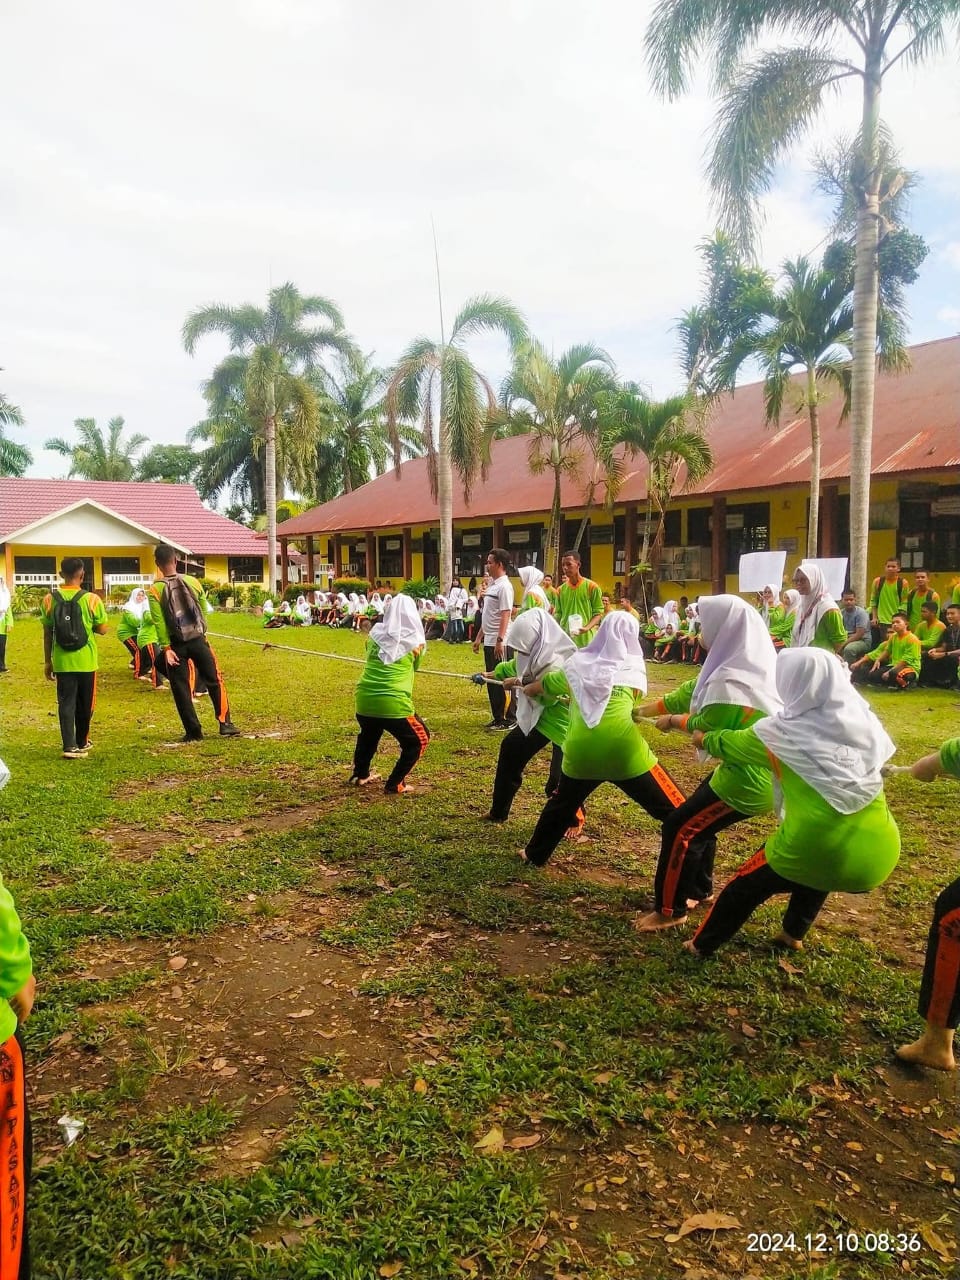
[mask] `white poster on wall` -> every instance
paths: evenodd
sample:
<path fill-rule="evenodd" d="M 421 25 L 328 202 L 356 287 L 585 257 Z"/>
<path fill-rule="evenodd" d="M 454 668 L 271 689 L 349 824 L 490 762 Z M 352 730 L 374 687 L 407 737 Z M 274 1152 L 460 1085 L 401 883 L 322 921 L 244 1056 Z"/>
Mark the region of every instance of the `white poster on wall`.
<path fill-rule="evenodd" d="M 786 550 L 746 553 L 741 555 L 739 563 L 739 580 L 738 591 L 743 592 L 758 592 L 768 585 L 779 586 L 782 582 L 786 559 Z"/>
<path fill-rule="evenodd" d="M 828 592 L 839 602 L 845 585 L 848 560 L 844 558 L 812 558 L 803 560 L 800 566 L 801 570 L 804 562 L 815 565 L 823 572 Z"/>

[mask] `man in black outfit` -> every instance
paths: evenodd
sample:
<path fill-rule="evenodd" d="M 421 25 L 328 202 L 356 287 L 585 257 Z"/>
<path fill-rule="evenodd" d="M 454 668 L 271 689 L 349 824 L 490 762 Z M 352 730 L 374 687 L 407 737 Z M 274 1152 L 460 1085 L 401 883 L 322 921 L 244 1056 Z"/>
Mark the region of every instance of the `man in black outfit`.
<path fill-rule="evenodd" d="M 206 638 L 206 597 L 202 585 L 196 578 L 176 573 L 177 551 L 166 543 L 155 548 L 155 560 L 161 577 L 148 592 L 152 620 L 156 628 L 173 697 L 185 731 L 182 741 L 191 742 L 203 739 L 202 728 L 193 703 L 193 694 L 196 679 L 202 680 L 214 706 L 221 736 L 237 736 L 241 731 L 231 722 L 227 693 L 216 657 Z M 185 600 L 187 607 L 185 611 L 178 608 Z"/>

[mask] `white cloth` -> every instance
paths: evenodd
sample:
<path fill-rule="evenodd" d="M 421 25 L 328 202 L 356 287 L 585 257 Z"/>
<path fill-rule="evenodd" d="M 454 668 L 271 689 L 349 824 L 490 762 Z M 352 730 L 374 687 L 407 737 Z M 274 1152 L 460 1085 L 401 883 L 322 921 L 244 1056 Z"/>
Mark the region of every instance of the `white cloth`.
<path fill-rule="evenodd" d="M 680 622 L 678 604 L 676 600 L 669 600 L 664 607 L 664 615 L 663 626 L 666 633 L 670 635 L 675 634 Z"/>
<path fill-rule="evenodd" d="M 793 648 L 811 645 L 820 621 L 829 610 L 838 610 L 838 606 L 834 598 L 827 589 L 823 572 L 820 567 L 809 562 L 802 562 L 798 569 L 808 580 L 810 587 L 809 594 L 801 597 L 793 628 L 792 643 Z"/>
<path fill-rule="evenodd" d="M 454 585 L 451 589 L 447 598 L 448 616 L 450 620 L 463 620 L 464 612 L 468 602 L 468 596 L 466 591 L 461 585 Z"/>
<path fill-rule="evenodd" d="M 294 609 L 296 615 L 304 625 L 310 625 L 312 622 L 311 608 L 304 595 L 300 595 L 297 599 Z"/>
<path fill-rule="evenodd" d="M 664 626 L 666 616 L 665 609 L 661 606 L 654 606 L 651 612 L 650 619 L 657 630 L 662 630 Z"/>
<path fill-rule="evenodd" d="M 647 693 L 647 679 L 645 663 L 639 639 L 640 630 L 638 621 L 631 614 L 621 611 L 610 613 L 603 618 L 593 639 L 567 661 L 564 671 L 585 724 L 591 728 L 599 723 L 615 686 L 621 686 Z"/>
<path fill-rule="evenodd" d="M 761 597 L 761 605 L 759 613 L 765 625 L 769 626 L 769 617 L 770 609 L 778 606 L 780 598 L 780 586 L 772 584 L 767 584 L 763 589 Z M 768 592 L 772 594 L 772 601 L 768 602 L 765 596 Z"/>
<path fill-rule="evenodd" d="M 8 768 L 2 759 L 0 759 L 0 789 L 2 789 L 8 782 L 11 776 Z"/>
<path fill-rule="evenodd" d="M 274 613 L 274 605 L 272 599 L 268 597 L 264 602 L 262 607 L 262 611 L 265 616 L 272 616 Z"/>
<path fill-rule="evenodd" d="M 520 566 L 519 576 L 523 585 L 521 604 L 528 594 L 538 601 L 539 605 L 549 611 L 550 603 L 541 585 L 545 574 L 534 565 Z"/>
<path fill-rule="evenodd" d="M 0 576 L 0 618 L 5 615 L 11 604 L 11 594 L 4 578 Z"/>
<path fill-rule="evenodd" d="M 507 573 L 492 580 L 484 595 L 482 621 L 483 645 L 492 647 L 500 635 L 500 620 L 503 612 L 511 613 L 514 602 L 513 588 Z"/>
<path fill-rule="evenodd" d="M 370 637 L 378 646 L 378 656 L 385 665 L 390 665 L 426 643 L 425 633 L 416 603 L 410 596 L 399 594 L 387 604 L 382 620 L 371 628 Z"/>
<path fill-rule="evenodd" d="M 550 614 L 543 609 L 533 608 L 522 613 L 510 624 L 506 636 L 506 646 L 516 652 L 517 673 L 522 682 L 537 680 L 549 671 L 562 669 L 565 663 L 577 653 L 576 646 Z M 517 699 L 517 723 L 526 736 L 536 727 L 544 708 L 538 698 L 525 696 L 521 694 Z"/>
<path fill-rule="evenodd" d="M 884 788 L 880 768 L 895 753 L 895 746 L 872 710 L 851 684 L 846 670 L 836 656 L 824 650 L 807 647 L 783 650 L 776 661 L 777 686 L 783 702 L 783 711 L 758 721 L 752 729 L 774 755 L 807 782 L 839 813 L 852 814 L 866 807 Z"/>
<path fill-rule="evenodd" d="M 783 599 L 786 610 L 785 617 L 792 617 L 796 620 L 801 599 L 799 592 L 792 588 L 783 591 Z"/>
<path fill-rule="evenodd" d="M 708 705 L 721 704 L 761 710 L 770 716 L 783 708 L 776 681 L 776 652 L 771 643 L 769 634 L 756 610 L 739 596 L 722 594 L 703 598 L 699 606 L 701 640 L 707 651 L 691 701 L 691 711 L 696 714 Z"/>
<path fill-rule="evenodd" d="M 347 597 L 347 613 L 352 616 L 360 611 L 360 602 L 359 595 L 352 591 Z"/>
<path fill-rule="evenodd" d="M 138 621 L 142 622 L 145 614 L 149 612 L 149 602 L 145 590 L 141 587 L 134 589 L 124 607 L 125 611 L 133 615 Z M 4 614 L 2 595 L 0 595 L 0 615 Z"/>
<path fill-rule="evenodd" d="M 383 601 L 381 595 L 378 591 L 374 591 L 370 598 L 370 605 L 379 613 L 383 613 Z"/>

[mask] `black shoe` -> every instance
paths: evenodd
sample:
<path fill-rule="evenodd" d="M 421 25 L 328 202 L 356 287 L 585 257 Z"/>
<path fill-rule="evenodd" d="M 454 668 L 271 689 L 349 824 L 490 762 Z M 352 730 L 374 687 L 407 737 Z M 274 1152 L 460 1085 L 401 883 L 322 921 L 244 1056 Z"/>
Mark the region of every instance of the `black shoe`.
<path fill-rule="evenodd" d="M 186 734 L 178 740 L 183 743 L 191 743 L 203 740 L 203 733 L 199 734 Z"/>
<path fill-rule="evenodd" d="M 500 721 L 493 722 L 492 728 L 496 731 L 508 731 L 515 727 L 511 722 L 504 720 Z"/>
<path fill-rule="evenodd" d="M 230 721 L 220 724 L 219 731 L 220 736 L 238 736 L 241 734 L 241 730 L 234 724 Z"/>

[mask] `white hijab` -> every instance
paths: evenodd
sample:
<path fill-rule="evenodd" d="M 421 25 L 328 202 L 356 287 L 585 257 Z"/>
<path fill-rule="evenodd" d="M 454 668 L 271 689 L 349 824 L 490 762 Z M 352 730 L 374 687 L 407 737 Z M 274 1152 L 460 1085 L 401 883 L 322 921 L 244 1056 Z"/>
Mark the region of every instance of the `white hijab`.
<path fill-rule="evenodd" d="M 665 609 L 661 606 L 655 606 L 651 612 L 650 620 L 658 630 L 662 630 L 665 623 L 666 616 Z"/>
<path fill-rule="evenodd" d="M 124 609 L 141 623 L 145 615 L 149 610 L 149 602 L 145 591 L 141 586 L 132 591 Z M 0 616 L 5 612 L 2 599 L 2 594 L 0 594 Z M 142 601 L 136 598 L 142 594 Z"/>
<path fill-rule="evenodd" d="M 304 625 L 311 625 L 312 619 L 311 608 L 304 595 L 300 595 L 297 599 L 294 611 L 301 620 Z"/>
<path fill-rule="evenodd" d="M 371 628 L 370 637 L 378 646 L 379 660 L 386 665 L 392 664 L 426 643 L 425 633 L 416 604 L 410 596 L 400 594 L 391 599 L 387 605 L 382 619 Z"/>
<path fill-rule="evenodd" d="M 759 614 L 739 596 L 723 594 L 704 597 L 699 604 L 701 637 L 707 652 L 691 701 L 691 711 L 695 713 L 712 704 L 721 704 L 761 710 L 770 716 L 783 708 L 776 681 L 776 652 L 770 642 L 770 636 Z"/>
<path fill-rule="evenodd" d="M 811 592 L 805 597 L 801 596 L 798 610 L 794 621 L 792 644 L 794 648 L 811 644 L 820 621 L 827 611 L 838 609 L 837 603 L 827 589 L 825 578 L 822 570 L 819 566 L 803 561 L 798 569 L 808 580 Z"/>
<path fill-rule="evenodd" d="M 806 647 L 784 650 L 776 660 L 777 686 L 783 701 L 783 711 L 758 721 L 752 728 L 776 758 L 784 762 L 841 814 L 852 814 L 866 807 L 883 789 L 880 768 L 897 749 L 872 710 L 851 684 L 847 673 L 836 656 L 824 650 Z"/>
<path fill-rule="evenodd" d="M 791 588 L 783 592 L 783 598 L 786 608 L 786 612 L 785 617 L 793 617 L 796 619 L 801 598 L 800 593 L 795 589 Z"/>
<path fill-rule="evenodd" d="M 382 612 L 383 608 L 383 601 L 379 591 L 374 591 L 370 598 L 370 603 L 378 612 Z"/>
<path fill-rule="evenodd" d="M 269 616 L 274 614 L 274 605 L 272 599 L 268 597 L 264 602 L 262 608 L 263 614 Z"/>
<path fill-rule="evenodd" d="M 605 710 L 614 687 L 621 686 L 647 693 L 646 667 L 639 639 L 640 630 L 638 620 L 629 614 L 620 610 L 604 616 L 592 641 L 569 659 L 563 668 L 585 724 L 592 729 L 598 724 Z"/>
<path fill-rule="evenodd" d="M 551 615 L 544 609 L 532 608 L 519 615 L 509 626 L 505 638 L 506 646 L 516 652 L 517 672 L 523 682 L 537 680 L 549 671 L 562 669 L 565 663 L 577 653 L 576 646 Z M 544 708 L 542 702 L 533 697 L 521 696 L 517 698 L 517 722 L 524 734 L 528 735 L 536 726 Z"/>
<path fill-rule="evenodd" d="M 536 599 L 539 605 L 546 609 L 550 608 L 549 600 L 541 586 L 544 576 L 543 572 L 534 565 L 526 565 L 519 568 L 519 576 L 523 585 L 523 598 L 529 595 Z"/>
<path fill-rule="evenodd" d="M 5 580 L 5 577 L 0 576 L 0 617 L 5 615 L 11 604 L 11 594 Z"/>
<path fill-rule="evenodd" d="M 767 584 L 764 588 L 761 597 L 760 615 L 766 625 L 769 625 L 769 616 L 771 607 L 777 607 L 780 599 L 780 590 L 779 586 L 772 584 Z M 765 592 L 772 592 L 774 602 L 772 606 L 768 604 L 765 598 Z"/>
<path fill-rule="evenodd" d="M 670 600 L 665 605 L 664 610 L 663 627 L 672 634 L 677 630 L 680 621 L 679 617 L 678 602 L 674 600 Z"/>

